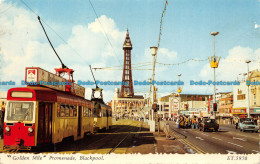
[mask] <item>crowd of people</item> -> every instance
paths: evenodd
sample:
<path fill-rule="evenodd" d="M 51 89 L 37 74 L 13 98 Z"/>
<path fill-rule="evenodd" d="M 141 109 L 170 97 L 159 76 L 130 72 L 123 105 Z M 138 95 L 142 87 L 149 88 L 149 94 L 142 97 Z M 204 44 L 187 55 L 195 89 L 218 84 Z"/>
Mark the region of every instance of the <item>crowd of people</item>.
<path fill-rule="evenodd" d="M 202 122 L 202 118 L 195 116 L 191 116 L 191 117 L 189 116 L 181 115 L 178 117 L 174 119 L 176 120 L 174 120 L 178 126 L 178 128 L 190 128 L 195 129 L 199 128 L 200 123 Z"/>

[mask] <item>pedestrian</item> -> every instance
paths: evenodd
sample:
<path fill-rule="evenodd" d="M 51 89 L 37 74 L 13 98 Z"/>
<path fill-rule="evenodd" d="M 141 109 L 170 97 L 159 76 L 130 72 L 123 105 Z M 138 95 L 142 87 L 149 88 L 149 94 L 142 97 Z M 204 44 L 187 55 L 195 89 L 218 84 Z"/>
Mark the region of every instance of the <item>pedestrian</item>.
<path fill-rule="evenodd" d="M 5 109 L 3 106 L 0 112 L 0 135 L 2 139 L 3 137 L 4 125 L 4 121 Z"/>
<path fill-rule="evenodd" d="M 177 127 L 180 128 L 180 123 L 179 118 L 177 118 L 176 123 L 177 123 Z"/>

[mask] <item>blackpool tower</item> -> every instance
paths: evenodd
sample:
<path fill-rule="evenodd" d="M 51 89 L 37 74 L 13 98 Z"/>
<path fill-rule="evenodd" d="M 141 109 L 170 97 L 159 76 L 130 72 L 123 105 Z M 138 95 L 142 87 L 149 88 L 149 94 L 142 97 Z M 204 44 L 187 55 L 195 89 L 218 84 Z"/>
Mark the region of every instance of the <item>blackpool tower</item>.
<path fill-rule="evenodd" d="M 124 63 L 123 70 L 122 83 L 120 97 L 134 97 L 134 93 L 132 77 L 131 60 L 131 55 L 132 45 L 129 34 L 128 29 L 127 30 L 126 37 L 123 45 L 124 55 Z"/>

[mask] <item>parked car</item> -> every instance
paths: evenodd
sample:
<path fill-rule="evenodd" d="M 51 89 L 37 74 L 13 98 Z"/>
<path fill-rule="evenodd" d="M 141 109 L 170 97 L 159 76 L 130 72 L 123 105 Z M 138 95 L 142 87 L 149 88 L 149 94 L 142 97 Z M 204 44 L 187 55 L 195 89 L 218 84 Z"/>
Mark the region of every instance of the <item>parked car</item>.
<path fill-rule="evenodd" d="M 211 119 L 207 118 L 205 119 L 204 119 L 201 123 L 199 127 L 200 131 L 202 131 L 203 129 L 204 132 L 210 130 L 214 131 L 212 130 L 218 131 L 219 127 L 219 125 L 215 119 Z"/>
<path fill-rule="evenodd" d="M 241 123 L 240 126 L 240 131 L 244 131 L 242 132 L 247 131 L 252 131 L 257 133 L 258 131 L 258 126 L 252 121 L 245 121 Z"/>

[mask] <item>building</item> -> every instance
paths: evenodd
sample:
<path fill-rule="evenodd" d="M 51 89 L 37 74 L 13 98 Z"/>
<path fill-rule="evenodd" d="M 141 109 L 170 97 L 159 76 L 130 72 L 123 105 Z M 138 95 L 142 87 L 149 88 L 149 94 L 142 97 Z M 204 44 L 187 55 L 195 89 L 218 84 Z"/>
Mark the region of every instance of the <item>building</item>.
<path fill-rule="evenodd" d="M 169 109 L 169 102 L 163 102 L 159 100 L 160 101 L 156 104 L 159 105 L 159 109 L 158 109 L 157 113 L 159 116 L 159 117 L 164 119 L 165 118 L 169 118 L 170 117 L 169 114 L 170 116 Z"/>
<path fill-rule="evenodd" d="M 216 115 L 219 119 L 220 124 L 231 124 L 232 122 L 232 117 L 231 112 L 233 105 L 233 94 L 230 93 L 229 96 L 227 95 L 222 98 L 219 99 L 218 109 L 218 113 Z"/>
<path fill-rule="evenodd" d="M 7 108 L 6 107 L 7 91 L 0 91 L 0 110 Z"/>
<path fill-rule="evenodd" d="M 190 94 L 181 94 L 178 96 L 173 96 L 177 94 L 172 94 L 167 96 L 161 97 L 161 101 L 167 103 L 165 102 L 169 102 L 169 110 L 166 116 L 171 117 L 177 117 L 177 116 L 182 114 L 189 115 L 198 115 L 202 116 L 204 115 L 208 115 L 208 107 L 207 103 L 209 95 Z"/>
<path fill-rule="evenodd" d="M 124 97 L 120 97 L 120 95 L 119 88 L 116 88 L 114 94 L 113 100 L 112 101 L 112 105 L 113 117 L 122 118 L 135 118 L 135 119 L 139 118 L 144 117 L 145 114 L 143 112 L 144 107 L 146 103 L 146 102 L 143 96 L 135 96 L 130 98 Z"/>
<path fill-rule="evenodd" d="M 252 71 L 249 77 L 249 81 L 255 83 L 255 85 L 251 84 L 250 87 L 250 115 L 251 117 L 260 119 L 260 83 L 259 85 L 260 81 L 260 74 L 259 70 L 256 70 Z"/>
<path fill-rule="evenodd" d="M 245 81 L 243 81 L 239 83 L 241 84 L 239 85 L 234 85 L 233 88 L 233 108 L 232 108 L 230 113 L 231 113 L 233 117 L 241 118 L 242 117 L 247 117 L 248 98 L 248 86 L 247 86 Z M 249 89 L 251 89 L 250 87 L 249 85 Z"/>

